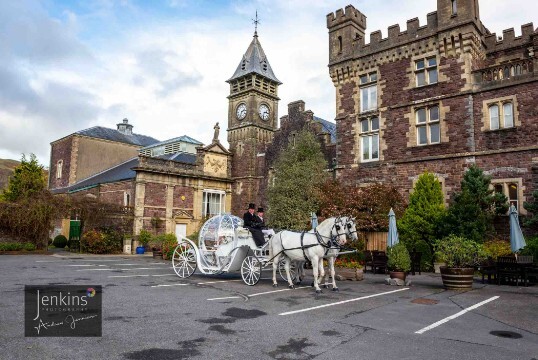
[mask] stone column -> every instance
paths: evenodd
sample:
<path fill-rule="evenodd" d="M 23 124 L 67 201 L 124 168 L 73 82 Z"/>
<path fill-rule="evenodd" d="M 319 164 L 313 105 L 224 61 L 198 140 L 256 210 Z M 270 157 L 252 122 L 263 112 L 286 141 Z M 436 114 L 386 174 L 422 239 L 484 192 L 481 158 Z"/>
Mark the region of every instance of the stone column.
<path fill-rule="evenodd" d="M 166 233 L 170 233 L 174 232 L 175 228 L 173 225 L 173 209 L 172 211 L 173 205 L 174 185 L 168 183 L 166 193 L 166 202 L 165 200 L 166 208 L 165 212 L 166 224 Z"/>
<path fill-rule="evenodd" d="M 145 201 L 145 181 L 137 179 L 135 185 L 135 192 L 134 215 L 134 224 L 133 235 L 138 235 L 143 228 L 144 207 Z"/>

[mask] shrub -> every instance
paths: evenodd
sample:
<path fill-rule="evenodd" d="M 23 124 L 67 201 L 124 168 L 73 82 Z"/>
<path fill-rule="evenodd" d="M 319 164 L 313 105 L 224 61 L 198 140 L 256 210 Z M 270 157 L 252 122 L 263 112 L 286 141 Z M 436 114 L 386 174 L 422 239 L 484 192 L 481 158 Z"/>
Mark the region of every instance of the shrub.
<path fill-rule="evenodd" d="M 388 259 L 387 263 L 387 267 L 392 271 L 400 271 L 407 272 L 411 270 L 411 261 L 409 253 L 404 243 L 399 243 L 388 249 L 387 254 Z"/>
<path fill-rule="evenodd" d="M 34 244 L 30 243 L 25 243 L 10 242 L 6 243 L 0 243 L 0 251 L 19 251 L 23 250 L 28 251 L 32 251 L 36 250 L 36 246 Z"/>
<path fill-rule="evenodd" d="M 500 256 L 506 256 L 511 254 L 511 247 L 509 241 L 501 240 L 491 240 L 484 243 L 484 250 L 487 256 L 495 260 Z"/>
<path fill-rule="evenodd" d="M 84 233 L 81 240 L 81 251 L 91 253 L 97 254 L 116 253 L 121 252 L 122 248 L 122 238 L 117 232 L 109 230 L 101 231 L 95 230 L 91 230 Z"/>
<path fill-rule="evenodd" d="M 177 238 L 175 234 L 170 233 L 162 236 L 162 244 L 161 248 L 163 253 L 163 258 L 167 259 L 171 259 L 173 255 L 174 249 L 177 247 L 178 243 Z"/>
<path fill-rule="evenodd" d="M 432 173 L 425 172 L 424 174 L 420 175 L 415 185 L 414 190 L 410 197 L 409 205 L 403 216 L 398 223 L 398 228 L 401 240 L 411 249 L 417 246 L 418 242 L 425 242 L 430 248 L 431 254 L 435 240 L 441 238 L 439 230 L 439 225 L 445 216 L 446 212 L 444 204 L 444 198 L 440 183 Z"/>
<path fill-rule="evenodd" d="M 57 248 L 65 248 L 65 245 L 66 247 L 68 241 L 66 237 L 65 236 L 60 234 L 55 237 L 53 241 L 53 246 L 55 246 Z"/>
<path fill-rule="evenodd" d="M 482 245 L 472 240 L 456 235 L 451 235 L 443 239 L 436 241 L 435 246 L 435 254 L 436 258 L 443 259 L 447 267 L 454 268 L 472 267 L 479 264 L 486 259 L 487 256 L 483 249 Z"/>
<path fill-rule="evenodd" d="M 538 236 L 535 236 L 530 238 L 526 239 L 526 246 L 518 252 L 522 255 L 530 255 L 534 256 L 535 263 L 538 259 Z"/>
<path fill-rule="evenodd" d="M 138 239 L 139 243 L 143 246 L 145 246 L 151 241 L 152 237 L 151 233 L 149 231 L 142 229 L 139 234 Z"/>
<path fill-rule="evenodd" d="M 418 240 L 420 241 L 415 242 L 413 246 L 405 242 L 410 255 L 413 250 L 421 253 L 420 268 L 423 271 L 428 271 L 432 269 L 433 259 L 433 255 L 429 245 L 423 240 Z"/>

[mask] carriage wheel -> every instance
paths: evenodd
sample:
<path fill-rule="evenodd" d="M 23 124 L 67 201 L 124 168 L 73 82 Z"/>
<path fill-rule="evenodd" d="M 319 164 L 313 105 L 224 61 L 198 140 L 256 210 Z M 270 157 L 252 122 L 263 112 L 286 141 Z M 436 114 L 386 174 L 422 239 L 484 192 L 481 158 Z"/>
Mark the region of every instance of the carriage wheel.
<path fill-rule="evenodd" d="M 297 263 L 293 260 L 290 264 L 290 276 L 293 283 L 296 281 L 298 274 Z M 288 280 L 286 276 L 285 267 L 285 259 L 281 259 L 278 266 L 278 270 L 281 277 L 286 283 Z"/>
<path fill-rule="evenodd" d="M 243 261 L 241 267 L 241 272 L 242 278 L 245 284 L 252 286 L 258 283 L 261 277 L 262 265 L 261 261 L 260 261 L 254 256 L 247 256 Z"/>
<path fill-rule="evenodd" d="M 196 250 L 190 243 L 186 242 L 182 242 L 175 248 L 172 259 L 172 263 L 174 270 L 179 277 L 184 278 L 190 277 L 195 271 L 197 266 L 197 261 Z"/>

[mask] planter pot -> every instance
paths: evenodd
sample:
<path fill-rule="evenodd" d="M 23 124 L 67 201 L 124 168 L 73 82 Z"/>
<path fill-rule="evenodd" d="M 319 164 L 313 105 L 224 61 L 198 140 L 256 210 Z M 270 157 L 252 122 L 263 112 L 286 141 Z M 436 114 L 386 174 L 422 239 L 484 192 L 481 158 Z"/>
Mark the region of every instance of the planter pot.
<path fill-rule="evenodd" d="M 438 274 L 441 273 L 440 270 L 440 268 L 446 266 L 446 263 L 442 262 L 434 262 L 434 272 Z"/>
<path fill-rule="evenodd" d="M 406 277 L 406 272 L 396 271 L 390 271 L 389 274 L 391 279 L 395 279 L 393 278 L 399 279 L 405 281 Z"/>
<path fill-rule="evenodd" d="M 346 268 L 342 268 L 336 267 L 335 270 L 335 279 L 339 281 L 346 280 L 360 281 L 364 279 L 364 274 L 363 269 Z"/>
<path fill-rule="evenodd" d="M 455 268 L 441 267 L 440 269 L 442 276 L 443 284 L 447 289 L 456 290 L 466 290 L 472 288 L 474 273 L 474 268 Z"/>
<path fill-rule="evenodd" d="M 136 249 L 136 254 L 144 254 L 145 252 L 145 247 L 143 246 L 137 246 Z"/>

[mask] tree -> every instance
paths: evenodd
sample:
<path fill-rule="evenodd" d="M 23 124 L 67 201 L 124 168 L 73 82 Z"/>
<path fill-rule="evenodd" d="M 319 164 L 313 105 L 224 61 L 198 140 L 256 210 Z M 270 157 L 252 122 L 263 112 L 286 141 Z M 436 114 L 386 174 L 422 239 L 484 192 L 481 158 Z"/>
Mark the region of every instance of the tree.
<path fill-rule="evenodd" d="M 331 180 L 324 183 L 319 191 L 321 202 L 321 216 L 326 217 L 341 215 L 347 215 L 355 218 L 357 230 L 362 231 L 386 231 L 388 228 L 388 213 L 392 207 L 398 218 L 402 215 L 406 205 L 404 198 L 395 187 L 384 184 L 372 184 L 365 187 L 358 187 L 354 185 L 346 185 L 342 184 L 338 181 Z"/>
<path fill-rule="evenodd" d="M 1 196 L 2 199 L 9 201 L 16 201 L 22 198 L 27 198 L 37 194 L 46 189 L 46 179 L 45 179 L 43 166 L 39 164 L 35 155 L 30 153 L 30 158 L 28 161 L 23 153 L 20 165 L 16 167 L 13 174 L 9 180 L 8 186 Z"/>
<path fill-rule="evenodd" d="M 408 249 L 419 248 L 421 243 L 426 243 L 430 249 L 430 253 L 433 253 L 433 245 L 436 239 L 441 237 L 439 226 L 446 213 L 441 185 L 432 173 L 426 172 L 419 176 L 418 180 L 410 197 L 409 205 L 398 224 L 398 229 L 401 239 L 405 242 Z"/>
<path fill-rule="evenodd" d="M 495 193 L 493 189 L 490 189 L 491 177 L 484 175 L 483 171 L 476 165 L 472 165 L 465 173 L 461 183 L 461 192 L 454 194 L 454 200 L 448 210 L 448 214 L 443 232 L 447 235 L 455 234 L 480 243 L 484 241 L 484 238 L 493 232 L 493 220 L 496 215 L 505 213 L 508 209 L 507 197 L 500 193 Z"/>
<path fill-rule="evenodd" d="M 524 202 L 524 207 L 528 212 L 532 214 L 532 216 L 530 216 L 524 221 L 524 225 L 528 227 L 538 227 L 538 190 L 535 190 L 532 195 L 532 196 L 534 200 L 531 202 Z"/>
<path fill-rule="evenodd" d="M 290 143 L 285 150 L 281 152 L 275 163 L 274 180 L 268 190 L 268 216 L 272 227 L 288 229 L 304 230 L 308 228 L 311 212 L 316 212 L 319 208 L 319 197 L 316 190 L 327 178 L 326 168 L 327 164 L 318 141 L 311 132 L 304 130 L 295 137 L 295 143 Z"/>

